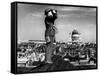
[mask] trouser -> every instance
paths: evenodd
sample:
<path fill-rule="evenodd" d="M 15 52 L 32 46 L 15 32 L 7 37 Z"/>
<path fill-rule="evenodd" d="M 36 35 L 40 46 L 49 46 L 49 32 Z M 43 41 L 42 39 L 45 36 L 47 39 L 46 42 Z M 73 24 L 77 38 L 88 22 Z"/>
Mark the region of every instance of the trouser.
<path fill-rule="evenodd" d="M 52 54 L 53 50 L 51 46 L 53 44 L 47 44 L 46 47 L 46 55 L 45 59 L 46 57 L 46 62 L 52 62 L 52 60 L 51 57 L 52 59 Z"/>
<path fill-rule="evenodd" d="M 55 42 L 55 36 L 45 36 L 46 44 L 46 53 L 45 57 L 46 55 L 45 59 L 46 57 L 46 62 L 52 62 L 52 56 L 54 45 L 53 43 Z"/>

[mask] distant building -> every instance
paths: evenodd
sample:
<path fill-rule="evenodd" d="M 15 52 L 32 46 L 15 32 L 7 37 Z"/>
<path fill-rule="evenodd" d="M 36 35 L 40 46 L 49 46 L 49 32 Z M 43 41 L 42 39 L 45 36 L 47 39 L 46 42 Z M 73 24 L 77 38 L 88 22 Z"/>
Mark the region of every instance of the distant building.
<path fill-rule="evenodd" d="M 27 42 L 34 43 L 41 43 L 39 44 L 43 43 L 46 43 L 46 41 L 44 40 L 30 40 Z"/>
<path fill-rule="evenodd" d="M 69 34 L 71 34 L 70 38 L 71 36 L 71 41 L 68 43 L 75 44 L 80 44 L 81 43 L 80 38 L 80 33 L 75 29 Z"/>

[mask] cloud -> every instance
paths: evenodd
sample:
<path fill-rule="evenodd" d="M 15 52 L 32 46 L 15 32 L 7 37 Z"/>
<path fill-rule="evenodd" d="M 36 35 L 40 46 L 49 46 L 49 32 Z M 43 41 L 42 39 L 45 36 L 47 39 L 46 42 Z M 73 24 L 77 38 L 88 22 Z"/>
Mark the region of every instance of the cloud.
<path fill-rule="evenodd" d="M 39 13 L 32 13 L 31 15 L 34 17 L 41 17 L 43 16 Z"/>
<path fill-rule="evenodd" d="M 71 8 L 69 7 L 65 9 L 63 9 L 59 8 L 60 11 L 58 13 L 58 17 L 68 17 L 66 18 L 71 17 L 78 17 L 76 18 L 80 17 L 91 16 L 96 16 L 96 9 L 95 8 L 91 9 L 93 8 L 83 8 L 75 7 Z M 62 10 L 64 11 L 61 11 Z"/>

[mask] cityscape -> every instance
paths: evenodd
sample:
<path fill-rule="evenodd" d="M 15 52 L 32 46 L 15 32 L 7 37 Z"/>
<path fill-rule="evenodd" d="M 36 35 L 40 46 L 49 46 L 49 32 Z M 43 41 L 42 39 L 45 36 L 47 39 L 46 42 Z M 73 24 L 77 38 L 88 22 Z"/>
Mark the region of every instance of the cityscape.
<path fill-rule="evenodd" d="M 96 53 L 97 55 L 97 46 L 96 42 L 92 43 L 86 42 L 88 43 L 84 43 L 80 41 L 80 35 L 81 35 L 75 28 L 71 33 L 71 41 L 67 42 L 68 43 L 62 42 L 58 42 L 54 43 L 53 50 L 53 57 L 52 57 L 53 59 L 61 57 L 59 58 L 63 59 L 65 62 L 69 62 L 73 67 L 74 68 L 68 68 L 70 71 L 70 69 L 72 70 L 77 69 L 81 69 L 96 68 L 97 59 L 96 55 L 97 57 Z M 17 58 L 17 64 L 18 68 L 23 68 L 25 69 L 25 66 L 27 69 L 34 68 L 39 67 L 39 66 L 44 64 L 45 62 L 45 52 L 46 44 L 45 40 L 29 40 L 21 42 L 18 43 Z M 18 69 L 18 72 L 22 72 L 22 71 L 23 69 Z M 35 69 L 30 71 L 35 72 L 36 72 Z M 62 69 L 60 68 L 61 69 L 56 69 L 55 72 L 56 71 L 59 70 L 58 71 Z M 31 72 L 29 71 L 26 70 L 27 71 L 23 71 L 24 72 Z M 53 71 L 54 70 L 47 70 L 49 71 Z M 54 62 L 56 62 L 55 59 Z M 42 71 L 42 70 L 43 69 L 39 70 Z"/>

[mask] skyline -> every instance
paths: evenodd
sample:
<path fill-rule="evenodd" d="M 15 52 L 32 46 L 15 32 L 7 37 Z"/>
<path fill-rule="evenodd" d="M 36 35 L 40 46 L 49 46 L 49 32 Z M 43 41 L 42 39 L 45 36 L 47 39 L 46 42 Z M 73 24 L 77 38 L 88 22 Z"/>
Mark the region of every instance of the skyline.
<path fill-rule="evenodd" d="M 77 28 L 76 29 L 82 34 L 80 36 L 82 40 L 82 42 L 95 42 L 96 40 L 96 8 L 79 7 L 59 6 L 43 5 L 27 4 L 18 4 L 18 40 L 23 40 L 21 41 L 28 40 L 44 40 L 44 35 L 45 29 L 44 18 L 45 18 L 44 14 L 44 10 L 48 8 L 52 8 L 57 10 L 58 16 L 57 20 L 55 21 L 55 25 L 57 28 L 56 41 L 59 41 L 68 42 L 70 36 L 69 33 L 71 33 L 73 29 Z"/>

